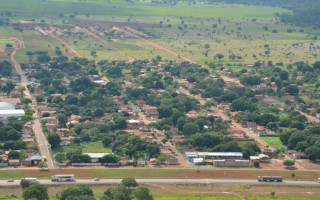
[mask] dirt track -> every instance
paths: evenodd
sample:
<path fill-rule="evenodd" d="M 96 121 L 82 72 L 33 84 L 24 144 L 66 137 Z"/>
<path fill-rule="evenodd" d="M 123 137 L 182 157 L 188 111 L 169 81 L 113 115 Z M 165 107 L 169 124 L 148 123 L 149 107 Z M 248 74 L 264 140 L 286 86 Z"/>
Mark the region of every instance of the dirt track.
<path fill-rule="evenodd" d="M 173 55 L 181 58 L 182 59 L 191 63 L 195 63 L 195 62 L 188 58 L 173 51 L 167 48 L 153 42 L 138 35 L 132 32 L 127 30 L 121 29 L 119 27 L 115 27 L 120 30 L 121 30 L 121 31 L 126 33 L 126 32 L 134 35 L 138 38 L 151 45 L 158 48 L 163 50 Z"/>
<path fill-rule="evenodd" d="M 69 45 L 64 41 L 57 37 L 53 32 L 49 31 L 45 31 L 46 33 L 50 35 L 50 37 L 59 41 L 63 44 L 76 56 L 80 58 L 84 57 L 80 54 Z"/>
<path fill-rule="evenodd" d="M 84 28 L 81 29 L 86 32 L 88 34 L 99 40 L 110 47 L 114 49 L 128 58 L 129 58 L 129 62 L 133 62 L 135 59 L 130 56 L 124 52 L 117 48 L 113 45 L 109 43 L 105 40 L 99 36 L 88 30 Z"/>

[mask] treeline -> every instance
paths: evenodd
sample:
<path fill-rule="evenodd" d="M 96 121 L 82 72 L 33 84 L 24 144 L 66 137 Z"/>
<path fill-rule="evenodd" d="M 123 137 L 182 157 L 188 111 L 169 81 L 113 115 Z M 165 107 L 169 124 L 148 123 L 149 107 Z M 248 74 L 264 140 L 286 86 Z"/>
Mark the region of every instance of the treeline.
<path fill-rule="evenodd" d="M 119 186 L 114 186 L 107 189 L 99 199 L 104 200 L 130 200 L 134 199 L 139 200 L 152 200 L 154 199 L 150 192 L 148 188 L 143 186 L 139 186 L 135 179 L 131 178 L 124 178 Z M 85 185 L 80 185 L 78 186 L 68 187 L 64 189 L 59 193 L 56 194 L 56 198 L 60 200 L 95 200 L 96 198 L 94 195 L 93 191 L 89 186 Z M 49 200 L 48 189 L 47 185 L 37 184 L 30 184 L 27 180 L 22 180 L 20 184 L 23 190 L 23 199 L 26 200 L 36 199 L 39 200 Z"/>
<path fill-rule="evenodd" d="M 293 11 L 293 15 L 285 14 L 278 14 L 282 22 L 299 26 L 309 26 L 313 27 L 318 28 L 320 27 L 320 15 L 319 11 L 320 7 L 320 1 L 316 0 L 303 0 L 305 1 L 297 0 L 267 0 L 269 1 L 263 0 L 206 0 L 210 3 L 222 2 L 226 3 L 237 4 L 254 5 L 263 6 L 275 6 L 285 8 Z"/>

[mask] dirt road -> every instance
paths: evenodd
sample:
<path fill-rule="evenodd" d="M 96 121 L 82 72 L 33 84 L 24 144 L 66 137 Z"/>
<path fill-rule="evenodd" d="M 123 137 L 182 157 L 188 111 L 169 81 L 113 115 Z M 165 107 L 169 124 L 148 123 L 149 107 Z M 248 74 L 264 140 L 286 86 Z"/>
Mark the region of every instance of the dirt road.
<path fill-rule="evenodd" d="M 129 59 L 129 62 L 132 62 L 136 60 L 130 56 L 116 47 L 105 40 L 99 36 L 92 32 L 87 29 L 83 28 L 81 29 L 88 34 L 89 35 L 90 35 L 99 40 L 110 47 L 114 49 L 120 53 L 122 54 Z"/>
<path fill-rule="evenodd" d="M 46 31 L 48 30 L 44 31 L 45 32 L 52 37 L 52 38 L 57 40 L 63 44 L 77 57 L 82 58 L 82 55 L 80 54 L 69 45 L 64 41 L 56 36 L 52 31 Z"/>
<path fill-rule="evenodd" d="M 180 164 L 180 166 L 186 167 L 190 167 L 191 166 L 189 162 L 185 159 L 184 155 L 180 153 L 177 149 L 175 145 L 174 145 L 169 142 L 168 142 L 164 145 L 167 147 L 168 147 L 177 154 L 176 158 L 177 158 Z M 145 124 L 149 124 L 153 122 L 150 118 L 146 118 L 148 117 L 138 109 L 133 103 L 129 102 L 129 104 L 133 110 L 133 111 L 137 111 L 139 116 L 139 120 L 143 121 Z M 162 140 L 166 138 L 165 137 L 164 132 L 161 131 L 154 128 L 151 130 L 159 135 L 158 139 Z"/>
<path fill-rule="evenodd" d="M 47 160 L 48 167 L 49 169 L 53 169 L 54 167 L 52 157 L 50 153 L 50 149 L 49 149 L 47 140 L 42 130 L 41 123 L 40 125 L 40 120 L 37 115 L 37 112 L 36 112 L 35 112 L 33 116 L 34 118 L 33 124 L 33 128 L 37 142 L 38 142 L 40 152 L 42 156 L 46 156 Z M 33 99 L 32 103 L 32 107 L 35 111 L 37 111 L 37 103 L 36 104 L 35 98 L 33 98 L 27 87 L 28 83 L 27 77 L 24 74 L 19 63 L 16 61 L 14 57 L 16 53 L 17 49 L 14 49 L 14 50 L 11 55 L 11 60 L 15 68 L 16 72 L 20 75 L 21 79 L 21 85 L 23 85 L 26 89 L 23 95 L 27 98 Z M 25 46 L 23 38 L 21 36 L 19 44 L 20 43 L 20 48 L 25 48 Z"/>
<path fill-rule="evenodd" d="M 173 55 L 181 58 L 182 59 L 191 63 L 195 63 L 195 62 L 188 58 L 173 51 L 167 48 L 162 46 L 147 39 L 140 36 L 133 32 L 115 27 L 116 28 L 121 31 L 125 33 L 129 33 L 134 35 L 138 38 L 151 45 L 158 48 L 163 50 Z"/>

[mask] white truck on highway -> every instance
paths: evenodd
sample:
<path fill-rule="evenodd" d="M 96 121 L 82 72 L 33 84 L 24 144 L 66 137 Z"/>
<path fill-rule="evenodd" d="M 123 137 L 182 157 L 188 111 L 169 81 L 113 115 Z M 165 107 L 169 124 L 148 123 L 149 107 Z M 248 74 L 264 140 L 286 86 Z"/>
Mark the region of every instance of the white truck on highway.
<path fill-rule="evenodd" d="M 24 178 L 20 180 L 25 180 L 29 182 L 30 184 L 39 183 L 39 179 L 38 181 L 37 178 Z"/>

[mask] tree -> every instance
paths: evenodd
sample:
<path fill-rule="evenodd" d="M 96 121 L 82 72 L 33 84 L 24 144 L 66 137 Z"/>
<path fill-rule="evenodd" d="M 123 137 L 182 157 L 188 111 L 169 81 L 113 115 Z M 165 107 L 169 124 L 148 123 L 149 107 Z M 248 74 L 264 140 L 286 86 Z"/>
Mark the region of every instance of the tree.
<path fill-rule="evenodd" d="M 88 196 L 93 197 L 93 192 L 91 188 L 90 188 L 86 185 L 78 185 L 80 186 L 73 187 L 69 187 L 63 190 L 62 191 L 60 196 L 60 200 L 67 200 L 71 199 L 73 200 L 74 197 Z"/>
<path fill-rule="evenodd" d="M 108 155 L 104 155 L 101 159 L 102 162 L 107 163 L 118 163 L 120 160 L 119 156 L 118 156 L 114 154 L 106 154 Z"/>
<path fill-rule="evenodd" d="M 183 133 L 187 135 L 192 135 L 198 132 L 199 131 L 198 126 L 193 123 L 187 123 L 183 125 Z"/>
<path fill-rule="evenodd" d="M 21 85 L 21 86 L 18 87 L 18 91 L 20 92 L 21 98 L 23 96 L 23 92 L 27 89 L 25 87 Z"/>
<path fill-rule="evenodd" d="M 120 117 L 116 119 L 115 122 L 116 129 L 123 129 L 127 128 L 127 123 L 125 119 L 126 118 Z"/>
<path fill-rule="evenodd" d="M 111 193 L 112 195 L 112 200 L 131 200 L 132 198 L 132 194 L 130 189 L 126 187 L 122 186 L 118 187 L 117 187 L 113 189 Z"/>
<path fill-rule="evenodd" d="M 20 157 L 20 153 L 17 151 L 10 151 L 8 155 L 8 158 L 13 159 L 19 159 Z"/>
<path fill-rule="evenodd" d="M 320 69 L 320 61 L 316 61 L 313 66 L 315 70 L 316 69 Z"/>
<path fill-rule="evenodd" d="M 66 127 L 67 120 L 67 116 L 65 114 L 59 113 L 58 115 L 59 127 Z"/>
<path fill-rule="evenodd" d="M 297 95 L 299 92 L 299 88 L 295 85 L 288 85 L 287 87 L 286 85 L 285 92 L 290 94 L 293 95 Z"/>
<path fill-rule="evenodd" d="M 134 178 L 126 177 L 128 178 L 124 178 L 121 183 L 123 187 L 124 186 L 130 188 L 132 187 L 133 188 L 138 186 L 138 184 Z"/>
<path fill-rule="evenodd" d="M 32 103 L 32 100 L 28 98 L 23 98 L 22 100 L 21 98 L 21 103 L 26 105 L 24 106 L 27 108 L 28 108 L 28 104 Z"/>
<path fill-rule="evenodd" d="M 104 138 L 103 136 L 102 143 L 104 147 L 109 147 L 109 146 L 112 142 L 111 138 L 109 136 L 105 136 Z"/>
<path fill-rule="evenodd" d="M 11 81 L 8 81 L 4 87 L 3 89 L 6 93 L 7 91 L 8 96 L 15 87 L 15 84 Z"/>
<path fill-rule="evenodd" d="M 295 165 L 295 161 L 291 160 L 284 160 L 283 162 L 283 166 L 284 165 L 288 167 L 292 167 L 291 166 Z"/>
<path fill-rule="evenodd" d="M 271 193 L 272 198 L 273 197 L 275 196 L 275 192 L 273 190 Z"/>
<path fill-rule="evenodd" d="M 60 136 L 58 134 L 54 133 L 49 133 L 47 137 L 48 141 L 52 148 L 54 148 L 58 147 L 61 141 Z"/>
<path fill-rule="evenodd" d="M 60 152 L 55 155 L 55 160 L 59 163 L 63 163 L 66 159 L 66 155 L 64 153 Z"/>
<path fill-rule="evenodd" d="M 29 181 L 25 179 L 21 179 L 20 183 L 20 187 L 21 185 L 22 189 L 25 189 L 29 187 L 30 186 L 30 182 Z"/>
<path fill-rule="evenodd" d="M 23 193 L 23 199 L 26 200 L 34 199 L 41 200 L 48 200 L 49 198 L 48 194 L 48 190 L 47 186 L 39 184 L 33 184 L 27 188 Z"/>
<path fill-rule="evenodd" d="M 260 162 L 258 160 L 254 160 L 253 163 L 254 167 L 258 168 L 260 166 Z"/>
<path fill-rule="evenodd" d="M 220 54 L 216 54 L 216 57 L 220 60 L 224 58 L 224 55 L 219 53 Z"/>
<path fill-rule="evenodd" d="M 320 159 L 320 148 L 316 146 L 310 146 L 312 147 L 308 147 L 305 151 L 306 154 L 310 160 L 313 160 Z"/>
<path fill-rule="evenodd" d="M 43 168 L 47 168 L 48 166 L 46 162 L 39 162 L 38 167 L 42 169 Z"/>
<path fill-rule="evenodd" d="M 139 187 L 134 191 L 134 195 L 137 200 L 152 200 L 154 199 L 152 195 L 150 193 L 148 188 L 144 187 Z"/>
<path fill-rule="evenodd" d="M 281 71 L 280 74 L 280 79 L 283 80 L 288 80 L 288 77 L 289 75 L 287 71 Z"/>

